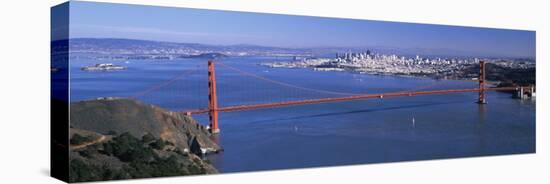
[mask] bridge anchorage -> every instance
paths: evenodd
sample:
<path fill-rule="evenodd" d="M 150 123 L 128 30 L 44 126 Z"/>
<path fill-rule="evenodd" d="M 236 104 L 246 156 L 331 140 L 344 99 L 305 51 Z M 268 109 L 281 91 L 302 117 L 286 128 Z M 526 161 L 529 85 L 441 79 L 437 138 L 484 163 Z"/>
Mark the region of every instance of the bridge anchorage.
<path fill-rule="evenodd" d="M 418 91 L 410 92 L 410 91 L 373 94 L 360 94 L 341 97 L 322 98 L 316 99 L 289 101 L 277 102 L 261 104 L 241 105 L 221 107 L 218 106 L 216 83 L 215 62 L 212 60 L 208 60 L 208 94 L 209 96 L 208 109 L 196 109 L 183 112 L 187 115 L 208 113 L 209 117 L 209 128 L 212 134 L 220 133 L 218 114 L 222 112 L 242 111 L 247 110 L 273 108 L 291 106 L 324 103 L 371 99 L 382 99 L 394 97 L 410 97 L 420 95 L 430 95 L 441 94 L 460 93 L 475 92 L 479 93 L 477 103 L 481 105 L 486 104 L 487 102 L 485 93 L 489 91 L 515 91 L 523 96 L 525 91 L 532 92 L 534 97 L 534 87 L 486 87 L 485 61 L 479 61 L 480 68 L 479 77 L 479 87 L 470 89 L 452 89 L 442 90 Z M 254 74 L 246 73 L 247 75 L 277 83 L 281 83 L 258 76 L 254 76 Z M 225 66 L 221 63 L 218 64 Z"/>

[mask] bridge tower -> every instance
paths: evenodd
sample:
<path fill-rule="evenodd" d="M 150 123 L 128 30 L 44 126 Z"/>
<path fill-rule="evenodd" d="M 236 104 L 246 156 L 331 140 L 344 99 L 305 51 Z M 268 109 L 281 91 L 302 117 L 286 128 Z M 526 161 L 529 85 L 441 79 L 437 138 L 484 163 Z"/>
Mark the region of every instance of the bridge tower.
<path fill-rule="evenodd" d="M 485 87 L 485 61 L 480 61 L 479 63 L 480 67 L 479 78 L 479 96 L 478 103 L 481 104 L 486 104 Z"/>
<path fill-rule="evenodd" d="M 209 98 L 209 106 L 208 104 L 209 111 L 210 129 L 212 133 L 219 133 L 220 131 L 218 124 L 218 105 L 216 91 L 216 85 L 215 68 L 214 61 L 210 60 L 208 62 L 208 78 Z"/>

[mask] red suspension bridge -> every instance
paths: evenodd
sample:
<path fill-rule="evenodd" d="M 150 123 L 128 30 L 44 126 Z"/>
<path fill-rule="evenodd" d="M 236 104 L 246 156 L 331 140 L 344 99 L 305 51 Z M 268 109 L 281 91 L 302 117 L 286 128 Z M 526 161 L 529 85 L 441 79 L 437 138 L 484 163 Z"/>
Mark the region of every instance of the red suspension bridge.
<path fill-rule="evenodd" d="M 486 104 L 486 98 L 485 93 L 489 91 L 523 91 L 524 87 L 486 87 L 485 74 L 485 61 L 480 61 L 479 66 L 480 70 L 478 79 L 479 85 L 477 88 L 459 89 L 429 90 L 423 91 L 415 91 L 411 90 L 405 91 L 393 92 L 373 94 L 366 94 L 348 93 L 314 89 L 304 87 L 273 80 L 229 66 L 219 62 L 208 61 L 208 104 L 207 108 L 189 109 L 181 112 L 188 115 L 197 114 L 204 114 L 208 113 L 210 129 L 212 133 L 220 133 L 218 114 L 222 112 L 244 111 L 248 110 L 274 108 L 302 105 L 336 102 L 340 102 L 371 99 L 379 99 L 399 97 L 409 97 L 423 95 L 450 94 L 453 93 L 479 93 L 477 101 L 480 104 Z M 305 91 L 310 91 L 331 94 L 341 96 L 335 97 L 317 98 L 313 99 L 293 100 L 274 102 L 252 104 L 221 106 L 218 103 L 217 86 L 215 65 L 218 64 L 226 68 L 247 76 L 272 83 Z M 134 98 L 140 96 L 147 94 L 171 84 L 181 77 L 187 76 L 190 72 L 185 72 L 168 81 L 137 94 Z"/>

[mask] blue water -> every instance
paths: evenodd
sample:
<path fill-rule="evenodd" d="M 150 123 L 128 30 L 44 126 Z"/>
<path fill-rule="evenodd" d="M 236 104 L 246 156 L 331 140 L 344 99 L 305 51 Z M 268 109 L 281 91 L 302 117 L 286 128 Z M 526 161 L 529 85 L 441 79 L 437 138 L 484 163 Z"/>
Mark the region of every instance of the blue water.
<path fill-rule="evenodd" d="M 209 160 L 223 173 L 232 172 L 387 162 L 524 153 L 535 153 L 535 102 L 513 99 L 510 94 L 491 92 L 487 96 L 488 104 L 481 106 L 475 103 L 478 94 L 468 93 L 365 100 L 224 113 L 219 114 L 221 133 L 217 138 L 225 150 L 222 154 L 208 156 Z M 100 61 L 74 58 L 71 62 L 71 102 L 105 96 L 131 97 L 175 111 L 207 107 L 206 59 L 159 60 L 117 61 Z M 343 72 L 318 72 L 307 69 L 266 68 L 257 64 L 264 62 L 281 61 L 289 58 L 249 57 L 232 57 L 218 60 L 224 64 L 266 78 L 312 89 L 346 93 L 377 93 L 416 90 L 475 88 L 477 84 L 471 81 L 437 80 L 417 78 L 367 75 Z M 218 93 L 220 106 L 251 104 L 339 96 L 337 95 L 290 88 L 247 77 L 218 64 L 217 69 Z M 112 62 L 130 67 L 125 71 L 103 72 L 83 72 L 80 67 L 103 62 Z M 185 76 L 160 90 L 140 96 L 139 93 L 182 73 L 187 72 Z M 207 116 L 197 115 L 193 117 L 203 124 L 208 124 Z"/>

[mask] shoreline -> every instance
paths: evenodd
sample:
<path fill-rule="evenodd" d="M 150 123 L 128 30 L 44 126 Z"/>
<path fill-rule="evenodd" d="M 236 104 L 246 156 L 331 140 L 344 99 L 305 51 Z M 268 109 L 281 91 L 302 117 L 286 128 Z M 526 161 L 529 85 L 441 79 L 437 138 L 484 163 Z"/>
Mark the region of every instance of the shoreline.
<path fill-rule="evenodd" d="M 404 74 L 380 73 L 370 73 L 357 71 L 349 70 L 343 69 L 345 70 L 333 70 L 327 71 L 315 70 L 315 67 L 273 67 L 265 65 L 264 66 L 260 63 L 257 64 L 267 68 L 288 69 L 307 69 L 316 72 L 328 72 L 343 73 L 358 74 L 363 75 L 380 76 L 384 76 L 400 78 L 411 78 L 427 80 L 426 79 L 432 80 L 457 81 L 466 81 L 477 82 L 477 80 L 453 78 L 445 78 L 447 79 L 441 78 L 436 78 L 428 76 L 408 75 Z M 488 84 L 492 84 L 497 83 L 500 81 L 487 81 Z"/>

